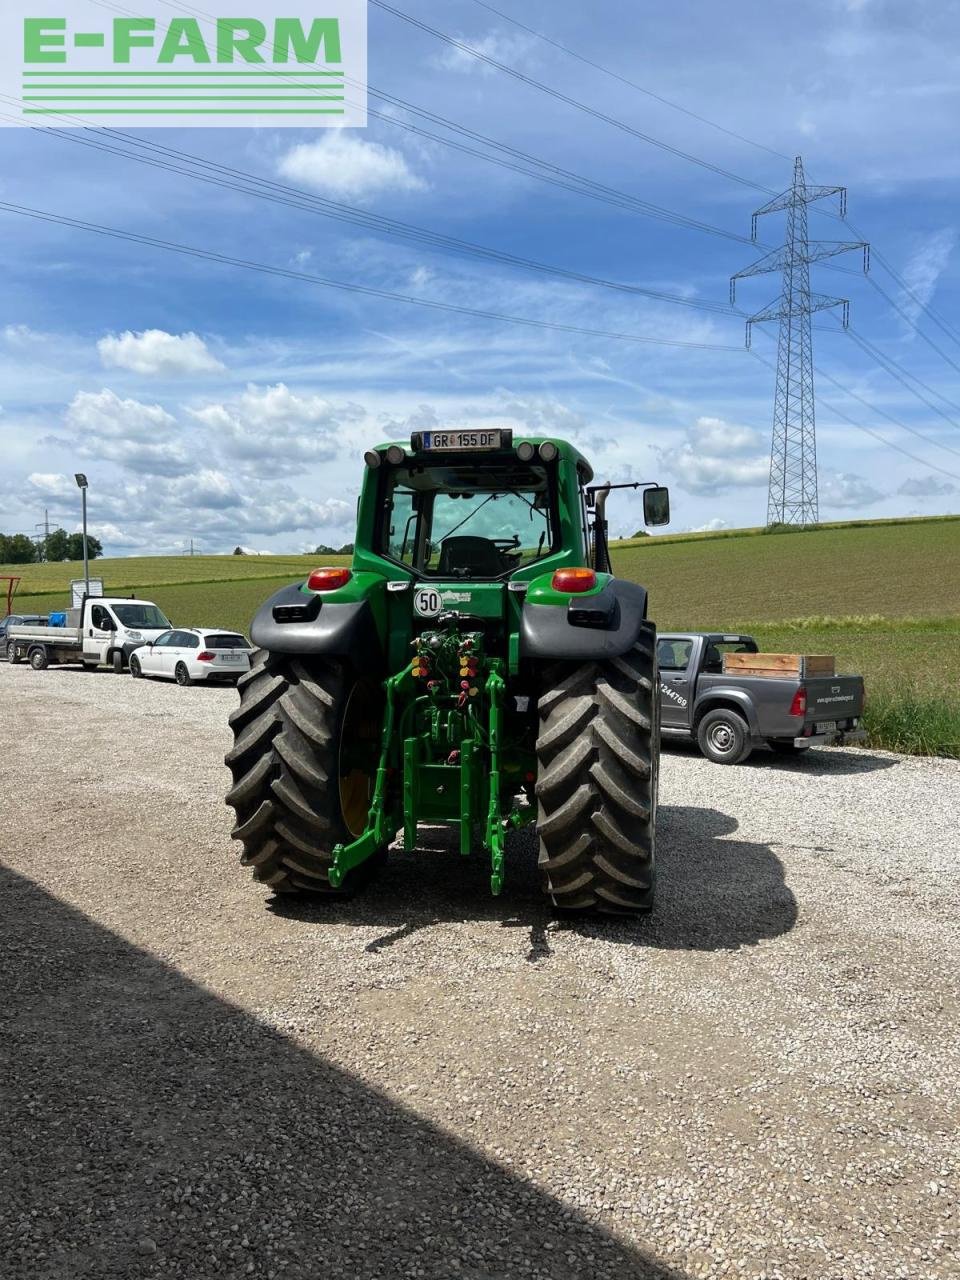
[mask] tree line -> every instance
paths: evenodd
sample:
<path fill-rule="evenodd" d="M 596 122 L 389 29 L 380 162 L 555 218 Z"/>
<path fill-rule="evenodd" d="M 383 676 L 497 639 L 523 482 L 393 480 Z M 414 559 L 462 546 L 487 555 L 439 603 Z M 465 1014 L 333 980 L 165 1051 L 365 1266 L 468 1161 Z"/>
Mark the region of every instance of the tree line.
<path fill-rule="evenodd" d="M 81 533 L 68 533 L 62 528 L 57 528 L 43 538 L 35 539 L 25 534 L 0 534 L 0 564 L 28 564 L 42 562 L 83 561 L 83 538 Z M 95 537 L 87 535 L 88 558 L 92 560 L 103 555 L 102 543 Z"/>

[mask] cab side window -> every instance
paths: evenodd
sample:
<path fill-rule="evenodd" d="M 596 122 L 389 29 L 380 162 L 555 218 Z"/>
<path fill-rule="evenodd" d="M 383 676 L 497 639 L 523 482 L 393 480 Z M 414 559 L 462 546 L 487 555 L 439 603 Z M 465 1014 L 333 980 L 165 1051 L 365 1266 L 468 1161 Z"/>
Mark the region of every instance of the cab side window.
<path fill-rule="evenodd" d="M 688 667 L 692 649 L 692 640 L 674 640 L 660 639 L 658 643 L 658 665 L 662 670 L 683 671 Z"/>
<path fill-rule="evenodd" d="M 101 630 L 108 629 L 112 629 L 112 620 L 106 609 L 102 606 L 98 605 L 94 605 L 91 610 L 91 625 L 95 628 Z"/>

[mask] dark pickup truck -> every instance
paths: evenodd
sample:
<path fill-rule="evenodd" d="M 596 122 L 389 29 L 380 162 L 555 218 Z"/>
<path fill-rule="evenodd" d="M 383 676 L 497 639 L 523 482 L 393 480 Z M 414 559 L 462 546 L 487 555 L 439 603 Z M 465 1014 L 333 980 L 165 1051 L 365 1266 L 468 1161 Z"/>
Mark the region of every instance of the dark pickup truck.
<path fill-rule="evenodd" d="M 744 761 L 756 746 L 766 743 L 777 753 L 798 753 L 814 745 L 840 745 L 864 740 L 865 734 L 859 725 L 865 703 L 862 676 L 820 676 L 723 674 L 723 653 L 759 653 L 754 638 L 737 633 L 661 633 L 658 637 L 662 736 L 695 738 L 704 756 L 718 763 L 735 764 Z"/>

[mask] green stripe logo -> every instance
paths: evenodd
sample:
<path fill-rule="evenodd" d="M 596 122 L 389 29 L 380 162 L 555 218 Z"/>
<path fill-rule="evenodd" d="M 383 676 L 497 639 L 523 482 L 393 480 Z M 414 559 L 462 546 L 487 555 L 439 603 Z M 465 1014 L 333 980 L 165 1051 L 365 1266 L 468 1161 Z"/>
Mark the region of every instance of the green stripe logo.
<path fill-rule="evenodd" d="M 52 0 L 45 16 L 38 16 L 36 0 L 5 0 L 0 18 L 0 72 L 6 97 L 17 100 L 16 111 L 3 111 L 0 123 L 30 122 L 65 127 L 122 124 L 125 116 L 138 125 L 257 125 L 261 116 L 271 127 L 324 125 L 362 127 L 366 124 L 366 0 L 257 0 L 255 17 L 238 10 L 237 0 L 200 0 L 202 10 L 186 2 L 182 14 L 170 0 L 130 0 L 137 10 L 121 13 L 97 0 Z"/>

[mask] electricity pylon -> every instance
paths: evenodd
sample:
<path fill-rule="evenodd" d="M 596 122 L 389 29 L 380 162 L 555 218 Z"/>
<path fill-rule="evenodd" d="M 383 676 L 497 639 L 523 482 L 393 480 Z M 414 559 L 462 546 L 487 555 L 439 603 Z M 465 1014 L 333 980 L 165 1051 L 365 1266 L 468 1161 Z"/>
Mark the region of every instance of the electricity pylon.
<path fill-rule="evenodd" d="M 778 271 L 782 272 L 782 288 L 778 299 L 746 320 L 746 346 L 750 348 L 753 324 L 774 319 L 779 321 L 777 371 L 768 496 L 767 524 L 817 524 L 819 517 L 818 501 L 811 313 L 841 306 L 843 328 L 849 324 L 849 300 L 811 292 L 809 264 L 856 249 L 862 249 L 864 273 L 869 270 L 869 246 L 866 242 L 809 241 L 807 231 L 807 204 L 837 194 L 841 219 L 846 214 L 846 191 L 845 187 L 811 185 L 805 179 L 801 156 L 795 159 L 793 185 L 752 214 L 751 239 L 757 240 L 757 219 L 762 215 L 787 210 L 786 243 L 730 278 L 730 299 L 735 302 L 736 279 Z"/>

